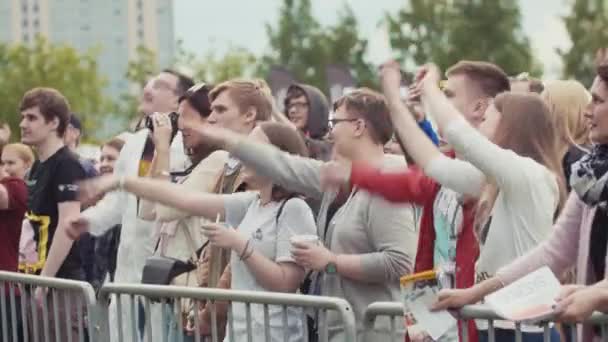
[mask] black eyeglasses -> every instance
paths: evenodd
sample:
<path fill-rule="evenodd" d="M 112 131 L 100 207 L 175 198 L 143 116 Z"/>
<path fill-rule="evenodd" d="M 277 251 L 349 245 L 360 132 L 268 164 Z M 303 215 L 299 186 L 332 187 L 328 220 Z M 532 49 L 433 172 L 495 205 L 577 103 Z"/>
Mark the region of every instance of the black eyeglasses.
<path fill-rule="evenodd" d="M 338 119 L 334 118 L 329 120 L 329 127 L 333 129 L 338 123 L 343 122 L 354 122 L 359 120 L 358 118 Z"/>

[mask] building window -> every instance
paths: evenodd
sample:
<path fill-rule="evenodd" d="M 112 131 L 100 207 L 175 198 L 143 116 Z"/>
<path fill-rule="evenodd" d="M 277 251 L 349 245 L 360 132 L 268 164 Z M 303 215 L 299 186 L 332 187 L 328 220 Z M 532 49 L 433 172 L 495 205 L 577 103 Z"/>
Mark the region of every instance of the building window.
<path fill-rule="evenodd" d="M 137 20 L 140 25 L 143 24 L 143 15 L 140 13 L 137 18 Z"/>
<path fill-rule="evenodd" d="M 28 9 L 27 3 L 23 3 L 22 6 L 22 11 L 25 13 L 27 13 Z"/>
<path fill-rule="evenodd" d="M 38 19 L 34 19 L 33 24 L 34 28 L 37 30 L 39 27 L 39 21 Z"/>
<path fill-rule="evenodd" d="M 37 13 L 39 11 L 39 7 L 37 3 L 36 2 L 33 6 L 33 12 Z"/>
<path fill-rule="evenodd" d="M 144 34 L 143 30 L 139 29 L 138 28 L 137 34 L 139 39 L 142 40 L 144 39 Z"/>
<path fill-rule="evenodd" d="M 28 20 L 26 19 L 24 19 L 22 23 L 22 26 L 25 28 L 27 28 L 28 24 Z"/>
<path fill-rule="evenodd" d="M 142 10 L 143 6 L 143 2 L 140 0 L 138 0 L 137 3 L 137 8 L 140 10 Z"/>
<path fill-rule="evenodd" d="M 116 16 L 120 16 L 121 12 L 120 9 L 115 9 L 114 11 L 114 15 Z"/>
<path fill-rule="evenodd" d="M 29 42 L 29 35 L 27 33 L 23 34 L 23 38 L 22 36 L 24 42 Z"/>

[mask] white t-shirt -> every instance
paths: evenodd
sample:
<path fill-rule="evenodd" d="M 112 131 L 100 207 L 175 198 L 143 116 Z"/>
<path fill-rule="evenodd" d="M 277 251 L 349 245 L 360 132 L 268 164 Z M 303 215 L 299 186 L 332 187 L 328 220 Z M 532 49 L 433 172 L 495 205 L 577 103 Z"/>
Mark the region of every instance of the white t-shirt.
<path fill-rule="evenodd" d="M 303 199 L 297 198 L 290 199 L 285 203 L 277 222 L 277 215 L 282 202 L 272 202 L 266 205 L 261 205 L 258 194 L 254 192 L 245 192 L 228 195 L 224 197 L 226 216 L 226 222 L 247 238 L 251 238 L 250 244 L 255 250 L 271 260 L 278 262 L 292 262 L 290 238 L 295 235 L 310 234 L 316 234 L 316 227 L 312 211 Z M 268 291 L 259 284 L 245 263 L 241 261 L 238 255 L 233 251 L 231 257 L 232 278 L 231 289 L 255 291 Z M 305 332 L 302 320 L 303 316 L 301 308 L 287 307 L 289 341 L 304 341 Z M 232 303 L 232 310 L 234 322 L 235 341 L 247 341 L 246 308 L 243 303 Z M 270 327 L 271 341 L 284 341 L 283 334 L 283 311 L 281 306 L 269 306 Z M 264 340 L 264 314 L 263 305 L 252 304 L 251 309 L 253 341 Z M 230 327 L 227 327 L 228 333 L 225 340 L 229 340 Z"/>

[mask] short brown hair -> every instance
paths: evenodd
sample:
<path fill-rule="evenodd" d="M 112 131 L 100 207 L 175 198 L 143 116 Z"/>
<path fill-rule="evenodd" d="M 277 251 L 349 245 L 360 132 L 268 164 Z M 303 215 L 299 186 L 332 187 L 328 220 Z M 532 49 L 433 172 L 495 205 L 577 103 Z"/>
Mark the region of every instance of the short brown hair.
<path fill-rule="evenodd" d="M 58 118 L 59 122 L 57 129 L 57 134 L 59 137 L 63 137 L 70 118 L 70 107 L 66 98 L 56 89 L 50 88 L 37 87 L 30 90 L 25 93 L 20 103 L 19 110 L 22 112 L 28 109 L 37 107 L 47 123 L 55 118 Z"/>
<path fill-rule="evenodd" d="M 115 137 L 104 143 L 103 143 L 102 147 L 107 146 L 111 147 L 111 148 L 115 149 L 120 152 L 122 149 L 125 143 L 122 139 Z"/>
<path fill-rule="evenodd" d="M 494 97 L 503 92 L 510 91 L 510 82 L 506 73 L 498 66 L 491 63 L 479 61 L 468 61 L 461 61 L 449 68 L 446 73 L 447 77 L 460 74 L 465 75 L 475 83 L 478 85 L 480 91 L 489 97 Z"/>
<path fill-rule="evenodd" d="M 390 117 L 389 109 L 383 95 L 368 88 L 359 88 L 343 96 L 336 101 L 333 106 L 334 112 L 340 107 L 345 106 L 346 111 L 355 113 L 369 123 L 371 127 L 370 134 L 373 141 L 378 144 L 383 145 L 387 143 L 391 138 L 394 132 L 393 126 Z"/>
<path fill-rule="evenodd" d="M 270 89 L 265 81 L 258 79 L 252 80 L 229 80 L 218 85 L 209 93 L 209 97 L 212 103 L 221 93 L 226 92 L 237 104 L 241 113 L 245 113 L 249 108 L 253 107 L 256 111 L 256 121 L 266 121 L 270 120 L 273 109 L 273 98 Z"/>

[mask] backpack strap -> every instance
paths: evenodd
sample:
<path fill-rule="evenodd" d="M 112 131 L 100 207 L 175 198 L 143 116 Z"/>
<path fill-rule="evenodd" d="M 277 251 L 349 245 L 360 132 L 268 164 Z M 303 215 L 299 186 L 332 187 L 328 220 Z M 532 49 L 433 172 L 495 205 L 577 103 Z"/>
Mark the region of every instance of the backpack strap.
<path fill-rule="evenodd" d="M 298 195 L 294 194 L 292 194 L 282 201 L 277 212 L 275 219 L 275 224 L 279 225 L 278 224 L 279 219 L 283 211 L 284 207 L 288 201 L 294 198 L 298 197 Z"/>

